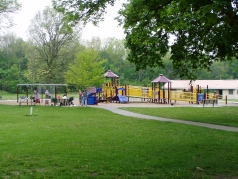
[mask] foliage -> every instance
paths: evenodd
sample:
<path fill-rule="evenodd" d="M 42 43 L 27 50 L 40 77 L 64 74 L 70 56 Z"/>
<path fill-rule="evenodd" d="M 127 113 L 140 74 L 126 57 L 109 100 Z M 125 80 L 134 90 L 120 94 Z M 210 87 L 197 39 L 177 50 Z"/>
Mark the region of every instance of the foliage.
<path fill-rule="evenodd" d="M 139 0 L 129 0 L 120 11 L 120 16 L 118 19 L 125 29 L 126 37 L 126 47 L 130 49 L 128 60 L 136 65 L 136 70 L 144 69 L 148 66 L 152 67 L 159 66 L 164 67 L 163 58 L 171 49 L 171 59 L 173 63 L 173 67 L 180 76 L 182 78 L 186 77 L 190 79 L 196 79 L 196 73 L 202 69 L 210 70 L 211 65 L 215 61 L 228 61 L 237 56 L 238 48 L 237 42 L 238 36 L 238 17 L 237 8 L 238 0 L 225 1 L 221 0 L 213 1 L 203 1 L 197 0 L 193 1 L 187 0 L 181 0 L 177 1 L 171 0 L 157 0 L 151 1 Z M 62 11 L 68 18 L 67 20 L 75 22 L 82 20 L 86 22 L 90 21 L 97 22 L 103 19 L 102 17 L 108 4 L 114 4 L 115 0 L 92 1 L 88 0 L 83 2 L 78 0 L 72 2 L 71 0 L 61 1 L 54 0 L 57 10 Z"/>
<path fill-rule="evenodd" d="M 0 143 L 1 146 L 0 151 L 1 178 L 110 178 L 173 178 L 177 179 L 182 178 L 222 178 L 233 178 L 238 175 L 237 168 L 237 163 L 238 157 L 237 153 L 238 141 L 237 143 L 238 134 L 234 132 L 228 132 L 204 128 L 195 126 L 162 122 L 150 120 L 144 120 L 118 115 L 102 109 L 89 107 L 85 108 L 81 107 L 73 108 L 34 106 L 32 116 L 29 115 L 29 106 L 8 106 L 0 105 L 1 120 L 0 123 L 1 128 L 0 133 L 1 138 Z M 196 167 L 203 169 L 197 171 Z"/>
<path fill-rule="evenodd" d="M 0 85 L 1 89 L 6 90 L 10 92 L 15 92 L 16 90 L 16 84 L 26 82 L 26 78 L 25 80 L 24 75 L 25 70 L 27 70 L 27 59 L 25 56 L 25 47 L 26 43 L 21 39 L 16 37 L 14 34 L 9 33 L 4 36 L 0 36 L 1 45 L 0 46 Z"/>
<path fill-rule="evenodd" d="M 168 79 L 179 79 L 179 77 L 176 73 L 177 71 L 173 69 L 171 58 L 171 54 L 167 53 L 163 58 L 164 68 L 160 67 L 148 67 L 143 70 L 136 71 L 135 65 L 126 60 L 129 51 L 123 47 L 124 43 L 124 40 L 119 40 L 115 38 L 110 38 L 103 40 L 99 38 L 93 38 L 92 40 L 85 43 L 77 40 L 69 44 L 62 49 L 61 54 L 66 53 L 68 55 L 64 56 L 65 63 L 63 69 L 58 68 L 57 74 L 50 79 L 55 83 L 65 83 L 64 72 L 69 70 L 69 65 L 65 62 L 72 63 L 76 53 L 83 51 L 85 49 L 93 48 L 101 59 L 108 59 L 102 66 L 104 72 L 110 69 L 119 76 L 120 83 L 121 85 L 128 84 L 139 86 L 149 86 L 152 80 L 159 76 L 160 74 L 164 74 Z M 45 77 L 41 78 L 47 74 L 47 67 L 45 63 L 39 59 L 34 50 L 35 46 L 18 38 L 13 34 L 8 34 L 0 37 L 1 42 L 0 49 L 0 88 L 9 91 L 15 92 L 16 84 L 23 83 L 43 83 L 47 82 Z M 238 79 L 238 62 L 235 57 L 233 61 L 215 62 L 211 65 L 211 71 L 207 71 L 202 69 L 193 74 L 200 79 Z M 10 78 L 11 68 L 14 67 L 19 74 L 12 78 Z M 76 91 L 75 87 L 69 86 L 71 91 Z"/>
<path fill-rule="evenodd" d="M 104 57 L 108 59 L 107 65 L 106 63 L 107 69 L 112 69 L 116 73 L 120 74 L 123 72 L 123 68 L 125 60 L 129 52 L 128 51 L 124 46 L 125 41 L 123 40 L 118 39 L 114 38 L 109 38 L 104 41 L 104 45 L 102 49 L 101 50 L 101 55 L 106 56 Z M 113 65 L 113 68 L 110 66 Z"/>
<path fill-rule="evenodd" d="M 85 46 L 88 48 L 94 49 L 94 50 L 98 52 L 102 50 L 102 46 L 103 46 L 102 40 L 98 37 L 93 37 L 90 41 L 88 40 L 87 39 L 85 43 L 84 41 Z"/>
<path fill-rule="evenodd" d="M 2 90 L 5 90 L 9 92 L 14 93 L 16 92 L 16 85 L 20 82 L 19 77 L 20 79 L 18 69 L 16 65 L 14 65 L 10 68 L 12 69 L 6 70 L 2 70 L 1 68 L 0 73 L 0 85 Z"/>
<path fill-rule="evenodd" d="M 11 15 L 18 12 L 21 7 L 21 4 L 17 1 L 19 0 L 0 0 L 0 26 L 1 30 L 4 29 L 6 29 L 12 26 L 13 24 L 12 16 Z"/>
<path fill-rule="evenodd" d="M 25 57 L 25 50 L 26 42 L 23 41 L 23 39 L 16 37 L 16 35 L 12 33 L 7 33 L 6 35 L 2 36 L 0 36 L 0 50 L 1 48 L 0 54 L 1 62 L 0 60 L 1 66 L 1 68 L 6 69 L 10 69 L 13 64 L 17 64 L 21 71 L 22 70 L 26 70 L 27 68 L 27 60 Z"/>
<path fill-rule="evenodd" d="M 80 0 L 72 1 L 68 0 L 64 1 L 56 0 L 52 0 L 54 8 L 58 11 L 63 13 L 65 16 L 65 18 L 66 20 L 71 22 L 72 24 L 73 25 L 79 22 L 80 21 L 89 22 L 93 22 L 93 24 L 97 24 L 99 21 L 103 19 L 103 15 L 107 12 L 105 12 L 105 8 L 109 5 L 114 5 L 114 2 L 117 0 L 102 0 L 98 1 L 90 0 L 78 1 Z"/>
<path fill-rule="evenodd" d="M 165 1 L 155 1 L 148 3 L 144 1 L 140 1 L 132 0 L 120 13 L 123 17 L 121 21 L 127 33 L 127 46 L 132 52 L 129 57 L 129 60 L 135 63 L 138 69 L 144 68 L 146 66 L 162 65 L 162 58 L 171 48 L 171 60 L 173 60 L 173 66 L 181 77 L 187 77 L 191 79 L 195 79 L 194 72 L 201 69 L 209 69 L 213 61 L 219 61 L 231 60 L 232 57 L 237 56 L 237 34 L 236 32 L 238 28 L 237 23 L 238 18 L 236 10 L 236 5 L 237 1 L 211 1 L 194 1 L 192 2 L 188 0 L 174 1 L 169 0 Z M 171 36 L 175 39 L 171 45 L 169 45 L 169 38 Z"/>
<path fill-rule="evenodd" d="M 47 7 L 42 13 L 38 12 L 32 21 L 30 27 L 29 26 L 30 41 L 32 44 L 28 52 L 29 61 L 28 68 L 29 68 L 27 76 L 35 77 L 30 81 L 34 82 L 53 83 L 62 82 L 64 72 L 68 70 L 66 64 L 71 62 L 73 56 L 70 54 L 75 54 L 74 50 L 74 46 L 77 42 L 78 38 L 77 39 L 76 31 L 74 34 L 73 30 L 77 30 L 71 28 L 69 23 L 65 22 L 63 19 L 63 15 Z"/>
<path fill-rule="evenodd" d="M 100 58 L 98 52 L 92 49 L 87 49 L 82 52 L 79 53 L 74 61 L 74 62 L 69 65 L 69 69 L 66 73 L 65 79 L 68 84 L 75 85 L 77 88 L 84 89 L 88 87 L 98 87 L 102 84 L 103 84 L 105 79 L 104 79 L 103 75 L 105 71 L 102 65 L 106 62 L 106 60 Z"/>

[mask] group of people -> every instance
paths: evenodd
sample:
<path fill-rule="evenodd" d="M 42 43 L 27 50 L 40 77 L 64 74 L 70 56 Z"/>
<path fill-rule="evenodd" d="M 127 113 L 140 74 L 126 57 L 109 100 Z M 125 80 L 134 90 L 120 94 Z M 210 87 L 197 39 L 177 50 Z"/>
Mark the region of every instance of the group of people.
<path fill-rule="evenodd" d="M 87 106 L 87 96 L 88 98 L 87 93 L 87 92 L 85 89 L 82 93 L 79 89 L 79 102 L 81 105 L 82 106 Z M 36 103 L 40 103 L 40 96 L 39 94 L 36 90 L 34 91 L 35 95 L 35 101 Z M 47 95 L 49 94 L 48 90 L 46 90 L 45 94 Z M 67 99 L 67 96 L 65 95 L 64 94 L 63 99 Z"/>

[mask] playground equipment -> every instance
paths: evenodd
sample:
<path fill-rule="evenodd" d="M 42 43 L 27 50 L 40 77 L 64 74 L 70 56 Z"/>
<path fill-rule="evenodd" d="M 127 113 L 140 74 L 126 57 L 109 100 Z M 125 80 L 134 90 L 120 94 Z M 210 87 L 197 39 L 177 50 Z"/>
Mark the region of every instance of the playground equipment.
<path fill-rule="evenodd" d="M 99 94 L 99 100 L 100 102 L 107 101 L 115 101 L 115 100 L 120 102 L 121 99 L 124 103 L 126 100 L 125 101 L 125 96 L 121 96 L 123 95 L 119 93 L 119 91 L 123 91 L 123 88 L 120 88 L 119 85 L 119 76 L 114 73 L 110 70 L 108 70 L 104 75 L 105 78 L 107 79 L 111 79 L 111 82 L 109 82 L 105 84 L 103 84 Z"/>
<path fill-rule="evenodd" d="M 191 84 L 189 89 L 184 89 L 181 91 L 170 91 L 171 100 L 178 101 L 185 101 L 190 103 L 194 103 L 197 104 L 202 103 L 203 100 L 212 99 L 210 100 L 214 99 L 218 99 L 217 98 L 217 95 L 214 93 L 209 93 L 208 86 L 207 84 L 207 88 L 206 90 L 203 94 L 202 91 L 201 93 L 202 89 L 198 84 L 196 88 L 194 88 Z M 217 102 L 217 100 L 216 100 L 216 104 Z"/>
<path fill-rule="evenodd" d="M 114 88 L 115 87 L 119 85 L 119 76 L 114 73 L 110 70 L 108 70 L 104 75 L 104 76 L 107 80 L 108 78 L 111 79 L 111 84 Z"/>
<path fill-rule="evenodd" d="M 100 102 L 108 101 L 111 102 L 115 102 L 113 101 L 119 102 L 128 103 L 130 98 L 140 98 L 142 102 L 142 100 L 150 102 L 167 103 L 169 103 L 169 92 L 163 89 L 163 84 L 168 83 L 169 90 L 171 85 L 169 80 L 162 74 L 159 77 L 152 81 L 152 87 L 145 87 L 128 85 L 120 86 L 119 83 L 119 76 L 114 73 L 110 70 L 108 70 L 104 75 L 104 77 L 108 78 L 112 78 L 111 82 L 102 85 L 102 87 L 98 96 L 100 96 L 99 99 Z"/>
<path fill-rule="evenodd" d="M 39 94 L 41 103 L 44 103 L 45 101 L 45 105 L 49 105 L 50 101 L 55 104 L 61 99 L 57 99 L 57 96 L 59 88 L 62 87 L 64 88 L 65 94 L 67 94 L 67 85 L 65 84 L 17 84 L 17 102 L 21 105 L 23 102 L 27 104 L 35 104 L 34 99 L 34 91 L 37 91 Z M 23 96 L 19 97 L 19 88 L 24 88 L 25 92 L 26 92 L 26 96 L 22 97 Z"/>
<path fill-rule="evenodd" d="M 169 103 L 170 101 L 171 82 L 170 80 L 166 78 L 163 74 L 159 74 L 161 75 L 152 81 L 152 84 L 153 96 L 154 94 L 153 99 L 156 101 L 158 98 L 158 102 L 163 103 Z M 166 93 L 164 87 L 164 86 L 167 82 L 168 86 L 168 89 Z M 162 86 L 161 84 L 162 82 Z M 157 83 L 157 87 L 156 85 Z M 157 98 L 156 96 L 157 94 Z"/>
<path fill-rule="evenodd" d="M 91 87 L 93 88 L 88 88 L 87 91 L 88 96 L 87 100 L 87 104 L 89 105 L 93 105 L 98 104 L 98 99 L 97 94 L 99 94 L 101 89 L 102 88 L 97 88 Z"/>
<path fill-rule="evenodd" d="M 102 87 L 98 96 L 100 96 L 100 103 L 105 101 L 110 102 L 129 102 L 129 98 L 139 98 L 144 101 L 155 103 L 171 103 L 173 99 L 174 102 L 179 101 L 183 101 L 191 103 L 197 104 L 201 103 L 203 99 L 215 99 L 216 95 L 212 93 L 208 93 L 208 85 L 207 87 L 207 91 L 201 94 L 201 88 L 199 85 L 195 88 L 191 85 L 186 89 L 179 91 L 172 89 L 172 82 L 168 79 L 161 73 L 157 78 L 152 81 L 152 87 L 147 87 L 127 85 L 121 86 L 118 85 L 119 77 L 110 70 L 103 76 L 114 78 L 112 81 L 102 85 Z"/>

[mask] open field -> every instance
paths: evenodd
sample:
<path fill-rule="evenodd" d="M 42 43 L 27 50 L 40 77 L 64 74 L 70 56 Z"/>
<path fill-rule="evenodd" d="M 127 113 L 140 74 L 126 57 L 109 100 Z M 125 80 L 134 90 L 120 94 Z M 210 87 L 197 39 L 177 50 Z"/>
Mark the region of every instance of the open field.
<path fill-rule="evenodd" d="M 127 117 L 112 113 L 103 109 L 87 107 L 75 107 L 33 106 L 33 116 L 30 115 L 30 106 L 4 105 L 0 105 L 0 146 L 0 165 L 1 167 L 0 178 L 163 178 L 207 178 L 216 179 L 227 178 L 236 179 L 238 176 L 238 167 L 237 163 L 238 159 L 238 133 L 222 131 L 180 124 L 138 119 L 131 117 Z"/>

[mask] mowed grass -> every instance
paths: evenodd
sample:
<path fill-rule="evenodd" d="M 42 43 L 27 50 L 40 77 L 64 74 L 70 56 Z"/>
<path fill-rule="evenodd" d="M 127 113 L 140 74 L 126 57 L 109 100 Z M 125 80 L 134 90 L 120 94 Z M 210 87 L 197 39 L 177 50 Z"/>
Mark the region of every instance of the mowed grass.
<path fill-rule="evenodd" d="M 17 94 L 13 94 L 2 90 L 0 90 L 0 95 L 2 98 L 0 99 L 5 100 L 14 100 L 12 99 L 16 100 L 17 98 Z M 19 98 L 20 96 L 24 96 L 27 94 L 19 94 Z"/>
<path fill-rule="evenodd" d="M 140 108 L 142 107 L 135 108 L 131 107 L 125 108 L 120 108 L 122 109 L 137 113 L 149 115 L 153 116 L 166 118 L 183 120 L 199 122 L 229 126 L 238 127 L 238 106 L 231 107 L 226 106 L 228 107 L 171 107 L 149 108 Z"/>
<path fill-rule="evenodd" d="M 222 131 L 187 125 L 140 119 L 118 115 L 102 109 L 87 107 L 75 107 L 33 106 L 33 116 L 30 116 L 30 106 L 16 106 L 0 105 L 0 178 L 101 178 L 159 178 L 163 179 L 172 178 L 215 178 L 228 177 L 226 178 L 238 177 L 238 133 Z"/>

